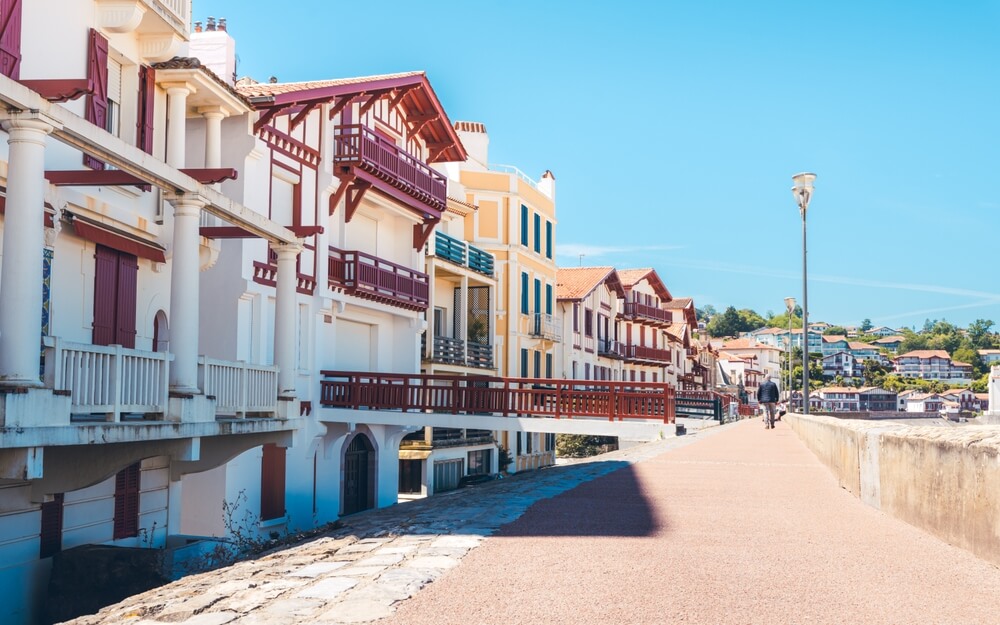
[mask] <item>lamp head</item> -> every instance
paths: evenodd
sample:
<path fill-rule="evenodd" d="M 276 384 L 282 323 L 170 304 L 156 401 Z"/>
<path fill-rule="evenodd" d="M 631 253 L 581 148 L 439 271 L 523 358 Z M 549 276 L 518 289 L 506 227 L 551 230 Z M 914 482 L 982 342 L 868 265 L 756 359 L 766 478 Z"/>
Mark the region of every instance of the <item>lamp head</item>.
<path fill-rule="evenodd" d="M 787 297 L 783 299 L 786 306 L 786 311 L 790 314 L 793 312 L 796 304 L 796 301 L 794 297 Z"/>
<path fill-rule="evenodd" d="M 793 184 L 792 191 L 797 204 L 802 212 L 804 213 L 808 207 L 814 187 L 813 183 L 816 178 L 816 174 L 805 172 L 793 176 Z"/>

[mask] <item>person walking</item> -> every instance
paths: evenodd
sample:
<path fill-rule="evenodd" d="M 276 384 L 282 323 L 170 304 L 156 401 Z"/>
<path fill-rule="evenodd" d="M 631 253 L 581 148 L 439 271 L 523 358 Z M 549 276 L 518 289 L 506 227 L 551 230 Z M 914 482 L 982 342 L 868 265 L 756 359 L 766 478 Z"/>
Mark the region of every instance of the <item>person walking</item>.
<path fill-rule="evenodd" d="M 763 417 L 765 425 L 765 429 L 773 429 L 774 425 L 777 408 L 777 403 L 779 399 L 779 391 L 777 385 L 773 380 L 773 376 L 769 375 L 764 383 L 759 386 L 757 393 L 757 399 L 764 409 Z"/>

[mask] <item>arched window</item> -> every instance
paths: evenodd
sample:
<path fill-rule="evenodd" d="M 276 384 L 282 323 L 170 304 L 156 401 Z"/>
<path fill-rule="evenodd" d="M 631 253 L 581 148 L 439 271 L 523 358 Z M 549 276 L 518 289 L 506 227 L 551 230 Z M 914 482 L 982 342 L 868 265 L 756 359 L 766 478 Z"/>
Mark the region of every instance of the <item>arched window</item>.
<path fill-rule="evenodd" d="M 154 320 L 153 337 L 153 351 L 158 352 L 165 352 L 169 351 L 169 328 L 166 313 L 161 310 L 156 313 Z"/>

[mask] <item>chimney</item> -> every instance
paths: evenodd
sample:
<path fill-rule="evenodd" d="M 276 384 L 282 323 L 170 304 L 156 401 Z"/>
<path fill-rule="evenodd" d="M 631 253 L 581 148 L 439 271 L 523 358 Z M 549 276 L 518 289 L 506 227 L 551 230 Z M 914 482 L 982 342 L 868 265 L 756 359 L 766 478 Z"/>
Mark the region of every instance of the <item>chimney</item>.
<path fill-rule="evenodd" d="M 468 155 L 467 165 L 478 166 L 484 170 L 488 170 L 488 152 L 489 138 L 484 124 L 479 122 L 455 121 L 454 126 L 461 141 L 465 148 Z"/>
<path fill-rule="evenodd" d="M 230 85 L 235 84 L 236 62 L 235 41 L 228 32 L 225 18 L 219 18 L 217 23 L 215 18 L 209 16 L 204 31 L 197 27 L 190 37 L 188 56 L 198 58 L 202 64 Z"/>
<path fill-rule="evenodd" d="M 555 202 L 555 196 L 556 188 L 554 175 L 550 170 L 546 170 L 542 175 L 538 183 L 538 190 Z"/>

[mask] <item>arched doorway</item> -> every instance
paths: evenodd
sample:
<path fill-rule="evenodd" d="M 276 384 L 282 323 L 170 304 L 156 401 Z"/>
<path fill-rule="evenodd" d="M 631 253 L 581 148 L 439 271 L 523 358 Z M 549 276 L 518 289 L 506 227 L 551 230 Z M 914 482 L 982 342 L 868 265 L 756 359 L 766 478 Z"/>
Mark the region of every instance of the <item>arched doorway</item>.
<path fill-rule="evenodd" d="M 344 515 L 351 514 L 374 507 L 375 449 L 365 434 L 357 434 L 347 448 L 344 458 L 344 477 L 342 485 L 342 506 Z"/>

